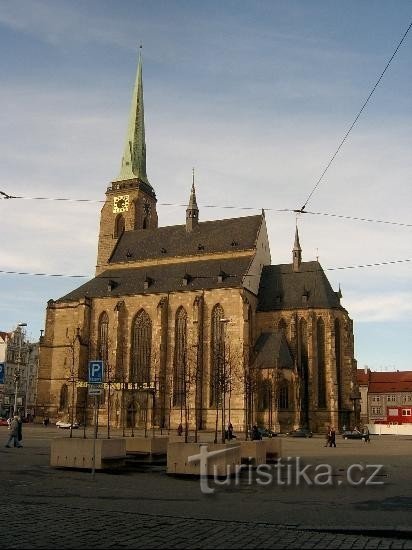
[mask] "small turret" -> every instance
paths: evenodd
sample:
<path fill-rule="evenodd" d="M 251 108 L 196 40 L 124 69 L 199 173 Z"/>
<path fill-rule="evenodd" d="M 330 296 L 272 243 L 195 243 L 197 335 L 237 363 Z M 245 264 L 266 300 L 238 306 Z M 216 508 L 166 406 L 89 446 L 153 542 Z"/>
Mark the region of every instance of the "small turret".
<path fill-rule="evenodd" d="M 199 220 L 199 210 L 197 205 L 195 189 L 194 180 L 194 168 L 193 171 L 193 176 L 191 192 L 190 198 L 188 206 L 186 210 L 186 231 L 189 232 L 193 231 L 194 228 L 198 226 Z"/>
<path fill-rule="evenodd" d="M 295 240 L 293 250 L 292 252 L 293 256 L 293 271 L 295 272 L 299 272 L 302 261 L 302 251 L 299 240 L 299 235 L 297 226 L 296 225 Z"/>

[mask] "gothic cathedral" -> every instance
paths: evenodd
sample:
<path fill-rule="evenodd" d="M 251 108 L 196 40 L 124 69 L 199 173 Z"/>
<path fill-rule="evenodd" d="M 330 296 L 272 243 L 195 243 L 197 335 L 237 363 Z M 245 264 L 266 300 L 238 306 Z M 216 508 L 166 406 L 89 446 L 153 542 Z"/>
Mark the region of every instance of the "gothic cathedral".
<path fill-rule="evenodd" d="M 93 407 L 87 389 L 87 367 L 90 360 L 104 360 L 105 381 L 100 402 L 100 415 L 114 427 L 133 428 L 174 428 L 185 422 L 192 429 L 214 429 L 217 423 L 232 423 L 235 431 L 244 431 L 254 423 L 279 431 L 285 431 L 302 426 L 321 432 L 330 424 L 336 427 L 356 423 L 357 404 L 356 361 L 354 357 L 353 324 L 341 302 L 341 291 L 334 292 L 318 261 L 303 262 L 297 227 L 290 264 L 272 265 L 264 213 L 258 215 L 201 222 L 193 178 L 184 224 L 159 228 L 156 207 L 156 194 L 147 176 L 143 94 L 142 61 L 140 55 L 121 167 L 118 178 L 109 185 L 101 212 L 96 271 L 94 278 L 65 296 L 47 303 L 45 334 L 41 338 L 37 414 L 48 415 L 51 420 L 75 418 L 80 422 L 91 422 Z"/>

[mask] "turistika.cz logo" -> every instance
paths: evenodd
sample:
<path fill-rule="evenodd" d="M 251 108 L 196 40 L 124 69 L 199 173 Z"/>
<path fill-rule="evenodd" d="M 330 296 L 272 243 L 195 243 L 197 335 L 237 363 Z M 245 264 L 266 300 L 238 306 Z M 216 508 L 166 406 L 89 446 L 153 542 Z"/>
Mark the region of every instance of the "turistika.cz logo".
<path fill-rule="evenodd" d="M 213 494 L 218 487 L 238 487 L 249 485 L 290 487 L 303 485 L 320 487 L 325 486 L 350 486 L 354 487 L 383 485 L 383 464 L 362 464 L 356 463 L 349 465 L 346 469 L 336 472 L 331 465 L 326 463 L 316 464 L 305 464 L 300 457 L 290 457 L 277 459 L 274 464 L 262 464 L 254 467 L 250 464 L 230 465 L 226 464 L 226 474 L 222 476 L 216 464 L 208 464 L 217 456 L 237 450 L 240 446 L 234 446 L 224 449 L 209 451 L 207 445 L 201 445 L 199 454 L 188 456 L 188 463 L 200 463 L 200 489 L 203 494 Z"/>

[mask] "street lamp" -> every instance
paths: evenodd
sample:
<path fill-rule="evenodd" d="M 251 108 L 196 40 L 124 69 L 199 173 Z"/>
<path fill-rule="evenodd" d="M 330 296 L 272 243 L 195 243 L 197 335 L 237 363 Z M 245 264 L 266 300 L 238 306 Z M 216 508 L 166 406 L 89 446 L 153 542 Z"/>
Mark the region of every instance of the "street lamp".
<path fill-rule="evenodd" d="M 14 406 L 14 415 L 17 415 L 17 400 L 20 378 L 21 380 L 21 359 L 22 341 L 24 334 L 22 330 L 19 330 L 19 342 L 17 362 L 17 368 L 14 374 L 15 389 Z M 21 323 L 16 326 L 19 328 L 26 327 L 28 323 Z"/>

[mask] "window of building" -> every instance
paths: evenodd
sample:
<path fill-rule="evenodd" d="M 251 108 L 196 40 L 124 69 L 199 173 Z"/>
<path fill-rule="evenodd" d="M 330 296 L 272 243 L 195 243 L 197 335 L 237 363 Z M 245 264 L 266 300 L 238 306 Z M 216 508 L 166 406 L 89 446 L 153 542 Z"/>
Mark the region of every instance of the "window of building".
<path fill-rule="evenodd" d="M 131 381 L 139 385 L 150 384 L 150 367 L 151 357 L 152 335 L 152 324 L 149 316 L 145 310 L 140 310 L 134 320 L 132 327 L 132 351 L 130 371 L 130 377 Z"/>
<path fill-rule="evenodd" d="M 224 343 L 224 328 L 221 319 L 225 319 L 223 307 L 219 304 L 216 304 L 213 309 L 211 321 L 212 329 L 211 340 L 212 344 L 211 355 L 210 384 L 210 406 L 219 406 L 222 386 Z"/>
<path fill-rule="evenodd" d="M 289 390 L 288 385 L 289 384 L 285 383 L 280 387 L 279 394 L 279 408 L 280 410 L 284 410 L 289 408 Z"/>
<path fill-rule="evenodd" d="M 390 394 L 392 395 L 388 395 L 387 397 L 387 401 L 390 402 L 396 402 L 396 395 Z"/>
<path fill-rule="evenodd" d="M 326 408 L 326 379 L 325 356 L 325 326 L 322 318 L 319 318 L 317 322 L 317 360 L 318 376 L 318 408 Z"/>
<path fill-rule="evenodd" d="M 60 395 L 59 408 L 60 410 L 64 410 L 67 408 L 68 402 L 68 386 L 65 384 L 63 384 L 61 388 Z"/>
<path fill-rule="evenodd" d="M 402 412 L 402 416 L 411 416 L 411 409 L 403 409 Z"/>
<path fill-rule="evenodd" d="M 173 383 L 173 406 L 181 406 L 185 403 L 186 389 L 187 357 L 187 315 L 186 311 L 183 307 L 179 307 L 176 313 L 175 326 L 175 351 L 174 360 Z"/>
<path fill-rule="evenodd" d="M 380 396 L 378 395 L 373 395 L 372 398 L 372 402 L 375 403 L 379 403 L 380 401 Z"/>
<path fill-rule="evenodd" d="M 107 313 L 103 312 L 100 316 L 99 320 L 98 337 L 98 358 L 106 363 L 108 358 L 108 341 L 109 319 Z"/>
<path fill-rule="evenodd" d="M 372 415 L 381 415 L 382 411 L 382 408 L 380 407 L 372 407 L 371 410 Z"/>

